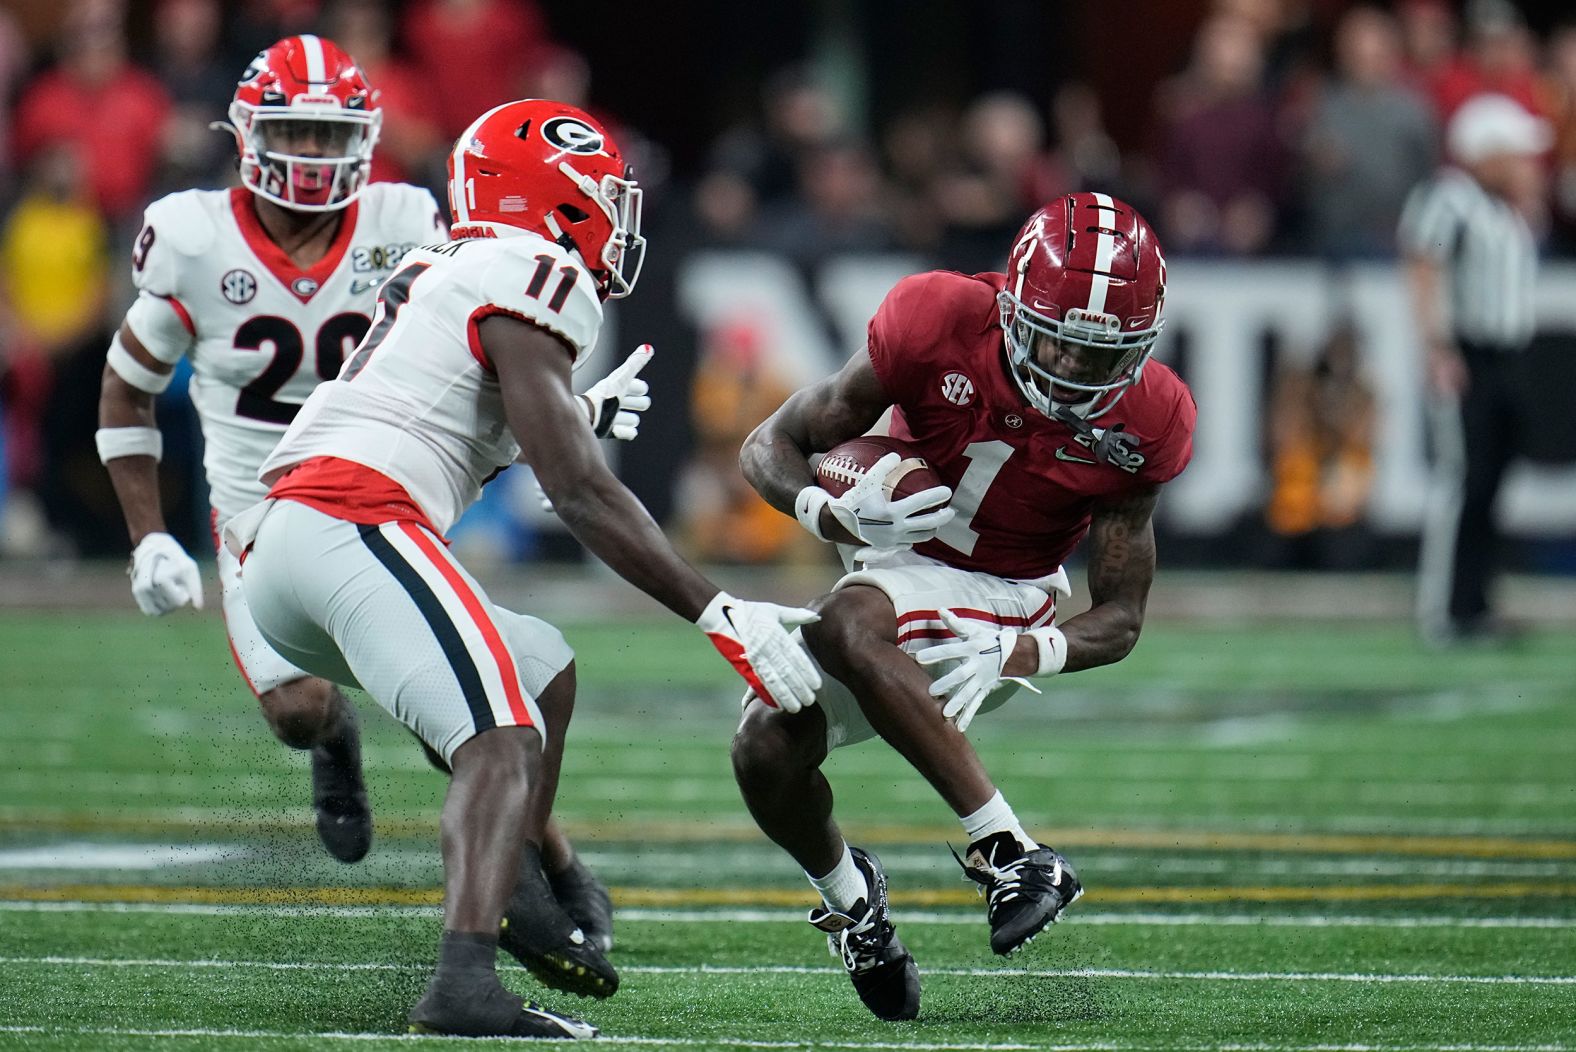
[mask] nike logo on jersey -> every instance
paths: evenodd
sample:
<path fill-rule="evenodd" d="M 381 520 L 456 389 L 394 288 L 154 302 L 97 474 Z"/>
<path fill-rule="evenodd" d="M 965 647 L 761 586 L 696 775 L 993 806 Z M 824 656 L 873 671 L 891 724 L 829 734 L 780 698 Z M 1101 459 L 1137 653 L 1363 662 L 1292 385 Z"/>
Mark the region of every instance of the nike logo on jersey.
<path fill-rule="evenodd" d="M 375 289 L 381 284 L 384 279 L 380 277 L 369 279 L 357 279 L 352 281 L 350 288 L 350 295 L 357 295 Z"/>
<path fill-rule="evenodd" d="M 1067 448 L 1064 446 L 1056 448 L 1054 456 L 1058 459 L 1067 462 L 1093 465 L 1097 465 L 1098 461 L 1081 457 L 1075 456 L 1068 452 Z"/>

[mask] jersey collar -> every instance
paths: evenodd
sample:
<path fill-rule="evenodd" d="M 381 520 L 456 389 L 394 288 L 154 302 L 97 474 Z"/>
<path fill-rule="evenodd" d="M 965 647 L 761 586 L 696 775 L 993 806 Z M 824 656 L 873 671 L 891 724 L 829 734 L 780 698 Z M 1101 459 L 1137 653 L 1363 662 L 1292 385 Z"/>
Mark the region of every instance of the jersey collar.
<path fill-rule="evenodd" d="M 328 250 L 322 258 L 306 270 L 299 268 L 282 248 L 270 238 L 257 215 L 253 195 L 243 187 L 233 187 L 230 192 L 231 210 L 244 239 L 256 258 L 279 282 L 284 288 L 303 303 L 307 303 L 327 281 L 341 261 L 354 235 L 358 217 L 359 201 L 353 201 L 343 210 L 343 217 Z"/>

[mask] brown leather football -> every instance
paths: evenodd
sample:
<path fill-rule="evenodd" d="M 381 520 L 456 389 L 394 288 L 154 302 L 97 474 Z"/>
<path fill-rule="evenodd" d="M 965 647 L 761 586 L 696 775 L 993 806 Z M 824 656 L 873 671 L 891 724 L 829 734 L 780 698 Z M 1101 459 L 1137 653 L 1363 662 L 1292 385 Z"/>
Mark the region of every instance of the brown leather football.
<path fill-rule="evenodd" d="M 826 453 L 816 467 L 817 483 L 834 496 L 840 496 L 857 483 L 872 466 L 890 452 L 897 452 L 904 458 L 883 486 L 891 500 L 896 500 L 945 484 L 940 477 L 917 452 L 910 443 L 890 437 L 871 435 L 845 441 Z"/>

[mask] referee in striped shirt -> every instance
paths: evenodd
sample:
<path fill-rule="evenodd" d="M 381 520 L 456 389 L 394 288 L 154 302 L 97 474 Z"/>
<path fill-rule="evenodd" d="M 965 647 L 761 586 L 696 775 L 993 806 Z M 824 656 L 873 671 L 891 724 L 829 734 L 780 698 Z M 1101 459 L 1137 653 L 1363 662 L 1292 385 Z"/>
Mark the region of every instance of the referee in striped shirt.
<path fill-rule="evenodd" d="M 1547 124 L 1504 95 L 1479 95 L 1462 105 L 1450 121 L 1445 139 L 1454 164 L 1413 190 L 1403 213 L 1398 234 L 1415 312 L 1425 343 L 1435 470 L 1423 526 L 1418 595 L 1419 626 L 1426 640 L 1441 645 L 1470 640 L 1498 641 L 1506 634 L 1490 605 L 1489 584 L 1498 545 L 1493 506 L 1506 468 L 1517 449 L 1517 429 L 1525 425 L 1518 395 L 1519 360 L 1533 337 L 1537 253 L 1528 218 L 1542 206 L 1544 177 L 1540 157 L 1553 141 Z"/>

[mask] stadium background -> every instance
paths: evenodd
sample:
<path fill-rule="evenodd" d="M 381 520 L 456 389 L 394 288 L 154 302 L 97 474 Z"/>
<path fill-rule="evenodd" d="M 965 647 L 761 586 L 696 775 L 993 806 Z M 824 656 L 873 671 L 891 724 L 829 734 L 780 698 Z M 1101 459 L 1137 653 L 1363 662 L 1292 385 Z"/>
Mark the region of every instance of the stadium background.
<path fill-rule="evenodd" d="M 732 465 L 739 438 L 790 390 L 859 346 L 866 317 L 898 275 L 929 266 L 995 268 L 1023 214 L 1061 190 L 1098 186 L 1130 199 L 1158 226 L 1175 274 L 1161 351 L 1193 384 L 1202 409 L 1196 463 L 1162 500 L 1161 567 L 1142 644 L 1123 664 L 1054 682 L 1048 696 L 981 721 L 978 744 L 1022 816 L 1080 863 L 1091 890 L 1067 924 L 1006 970 L 984 950 L 979 912 L 942 848 L 952 820 L 900 760 L 872 744 L 832 760 L 850 836 L 877 846 L 893 875 L 898 922 L 927 971 L 926 1016 L 905 1027 L 875 1027 L 799 919 L 810 893 L 742 813 L 726 762 L 736 688 L 701 639 L 594 565 L 536 507 L 524 472 L 506 472 L 455 539 L 500 603 L 558 620 L 581 656 L 581 694 L 560 813 L 618 900 L 623 993 L 582 1013 L 645 1046 L 815 1041 L 826 1047 L 1480 1048 L 1575 1048 L 1567 987 L 1576 980 L 1576 662 L 1569 631 L 1576 614 L 1576 375 L 1576 33 L 1552 4 L 1226 0 L 955 4 L 943 0 L 639 3 L 6 0 L 0 18 L 0 407 L 6 467 L 0 517 L 0 1048 L 326 1047 L 396 1030 L 429 960 L 437 904 L 436 812 L 442 789 L 402 731 L 362 700 L 378 846 L 361 867 L 332 864 L 312 839 L 303 759 L 272 741 L 227 657 L 209 561 L 209 611 L 142 619 L 126 593 L 124 528 L 91 440 L 104 347 L 130 296 L 126 260 L 143 204 L 165 191 L 230 179 L 230 140 L 208 131 L 250 56 L 281 34 L 315 27 L 342 41 L 387 94 L 379 173 L 435 187 L 452 126 L 503 95 L 541 93 L 585 102 L 620 129 L 648 189 L 649 263 L 636 295 L 612 311 L 601 364 L 649 339 L 656 406 L 618 467 L 677 540 L 739 593 L 799 601 L 825 587 L 831 567 L 795 525 L 744 501 Z M 1505 611 L 1530 629 L 1515 650 L 1426 651 L 1411 632 L 1411 571 L 1425 466 L 1417 337 L 1393 265 L 1393 218 L 1408 187 L 1433 169 L 1443 114 L 1480 87 L 1506 91 L 1553 120 L 1540 340 L 1528 368 L 1526 411 L 1540 422 L 1504 508 L 1514 542 Z M 178 387 L 161 404 L 171 525 L 201 560 L 208 551 L 196 424 Z M 1383 59 L 1364 66 L 1391 124 L 1351 126 L 1319 115 L 1354 72 L 1337 41 Z M 95 98 L 43 88 L 90 66 L 112 85 Z M 1334 411 L 1308 417 L 1310 383 Z"/>
<path fill-rule="evenodd" d="M 640 295 L 614 306 L 601 361 L 642 340 L 658 346 L 648 440 L 619 451 L 624 478 L 698 559 L 754 563 L 816 558 L 792 524 L 752 499 L 731 463 L 740 438 L 794 386 L 826 372 L 862 342 L 864 323 L 896 277 L 923 268 L 994 269 L 1024 214 L 1057 192 L 1100 187 L 1132 201 L 1156 223 L 1173 266 L 1169 333 L 1158 352 L 1190 380 L 1203 410 L 1195 463 L 1160 511 L 1168 563 L 1344 569 L 1409 567 L 1427 473 L 1416 331 L 1393 262 L 1395 221 L 1406 192 L 1438 162 L 1441 120 L 1474 90 L 1503 90 L 1550 118 L 1559 130 L 1545 211 L 1541 334 L 1527 368 L 1527 413 L 1540 421 L 1504 499 L 1512 566 L 1568 573 L 1576 566 L 1576 415 L 1565 410 L 1576 375 L 1576 236 L 1576 30 L 1549 7 L 1409 0 L 1388 10 L 1325 0 L 1094 4 L 780 3 L 623 6 L 602 17 L 565 3 L 349 3 L 77 0 L 65 5 L 14 0 L 0 22 L 0 206 L 7 208 L 0 273 L 6 483 L 0 494 L 0 553 L 37 558 L 120 556 L 125 533 L 91 444 L 101 351 L 131 294 L 125 259 L 145 201 L 179 187 L 224 185 L 234 170 L 229 139 L 205 127 L 221 115 L 236 75 L 263 41 L 311 27 L 342 39 L 384 93 L 385 129 L 375 175 L 442 187 L 445 148 L 472 113 L 499 97 L 537 93 L 583 102 L 617 129 L 648 192 L 649 261 Z M 526 472 L 511 472 L 457 535 L 472 556 L 578 558 L 577 547 L 535 509 Z M 173 529 L 194 549 L 207 534 L 196 425 L 179 384 L 162 402 Z M 1343 409 L 1308 414 L 1307 385 Z M 1353 120 L 1353 97 L 1376 116 Z"/>

